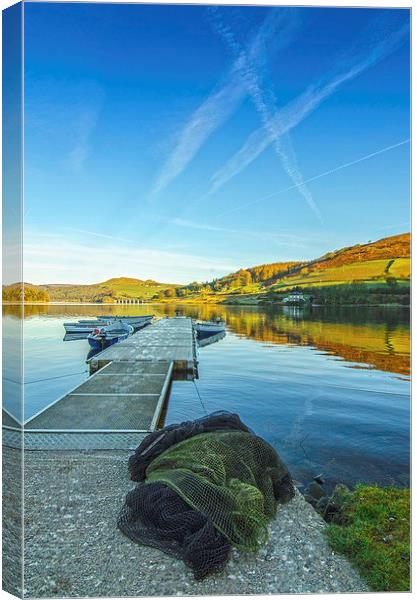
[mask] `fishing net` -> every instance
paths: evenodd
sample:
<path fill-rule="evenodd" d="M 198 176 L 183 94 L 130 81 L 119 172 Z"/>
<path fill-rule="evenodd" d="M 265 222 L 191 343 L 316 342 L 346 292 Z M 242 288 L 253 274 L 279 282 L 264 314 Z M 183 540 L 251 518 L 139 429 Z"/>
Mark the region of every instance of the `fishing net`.
<path fill-rule="evenodd" d="M 289 472 L 272 447 L 263 440 L 249 431 L 239 430 L 238 423 L 246 429 L 236 415 L 230 415 L 235 426 L 228 431 L 224 424 L 228 414 L 223 413 L 220 430 L 198 433 L 171 445 L 157 454 L 157 437 L 147 446 L 156 456 L 146 465 L 145 480 L 128 494 L 118 522 L 120 529 L 133 540 L 156 547 L 182 559 L 191 567 L 197 580 L 222 569 L 226 563 L 232 546 L 248 551 L 256 551 L 267 538 L 267 522 L 275 516 L 277 502 L 286 502 L 295 494 Z M 136 451 L 135 468 L 140 464 L 140 452 Z M 196 430 L 188 428 L 189 433 Z"/>
<path fill-rule="evenodd" d="M 156 457 L 173 445 L 202 433 L 226 430 L 234 430 L 250 432 L 251 430 L 241 421 L 240 417 L 236 414 L 225 411 L 217 411 L 207 416 L 191 421 L 186 421 L 179 424 L 175 424 L 167 426 L 148 435 L 137 448 L 134 455 L 129 458 L 129 468 L 132 481 L 140 481 L 144 480 L 147 467 Z"/>
<path fill-rule="evenodd" d="M 190 507 L 178 494 L 162 483 L 149 483 L 139 485 L 127 495 L 125 505 L 120 513 L 118 525 L 125 534 L 134 541 L 148 546 L 155 547 L 173 556 L 182 560 L 193 570 L 194 576 L 197 580 L 202 579 L 209 574 L 222 570 L 228 559 L 231 548 L 230 542 L 214 526 L 210 518 Z"/>

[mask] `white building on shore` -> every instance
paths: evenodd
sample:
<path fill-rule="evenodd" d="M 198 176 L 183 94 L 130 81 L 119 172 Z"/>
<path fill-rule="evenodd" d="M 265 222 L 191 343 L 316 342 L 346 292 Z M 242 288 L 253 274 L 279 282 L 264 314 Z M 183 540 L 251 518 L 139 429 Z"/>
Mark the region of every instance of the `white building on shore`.
<path fill-rule="evenodd" d="M 297 303 L 301 304 L 307 301 L 307 299 L 304 295 L 302 291 L 298 290 L 296 290 L 291 292 L 283 299 L 284 304 L 285 303 Z"/>

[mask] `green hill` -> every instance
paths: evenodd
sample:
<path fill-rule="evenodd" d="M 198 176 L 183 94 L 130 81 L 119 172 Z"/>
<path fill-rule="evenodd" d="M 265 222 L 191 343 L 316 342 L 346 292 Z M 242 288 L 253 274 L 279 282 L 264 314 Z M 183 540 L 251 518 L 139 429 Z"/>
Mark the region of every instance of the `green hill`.
<path fill-rule="evenodd" d="M 176 290 L 176 296 L 180 298 L 213 299 L 217 296 L 234 297 L 239 301 L 239 297 L 248 298 L 261 294 L 284 294 L 293 289 L 304 289 L 314 293 L 324 287 L 358 285 L 366 286 L 365 291 L 373 287 L 381 291 L 386 288 L 390 295 L 402 287 L 409 288 L 411 267 L 410 260 L 410 234 L 406 233 L 388 237 L 374 242 L 346 247 L 309 261 L 272 263 L 240 270 L 225 277 L 201 284 L 194 283 Z"/>
<path fill-rule="evenodd" d="M 111 302 L 124 299 L 219 302 L 257 302 L 261 300 L 280 300 L 289 290 L 302 289 L 319 298 L 321 302 L 328 297 L 343 296 L 346 301 L 365 296 L 369 293 L 377 293 L 384 297 L 379 302 L 392 302 L 392 296 L 405 296 L 399 301 L 406 304 L 409 293 L 411 267 L 410 260 L 410 234 L 406 233 L 388 237 L 374 242 L 342 248 L 309 261 L 278 262 L 245 268 L 205 283 L 193 282 L 184 286 L 125 277 L 113 278 L 103 282 L 88 285 L 52 284 L 37 286 L 25 283 L 25 300 L 30 301 L 81 302 Z M 3 286 L 3 300 L 18 301 L 21 295 L 20 284 Z"/>
<path fill-rule="evenodd" d="M 175 290 L 177 286 L 174 284 L 159 283 L 152 280 L 143 280 L 125 277 L 113 278 L 106 281 L 95 284 L 87 285 L 65 285 L 53 284 L 43 286 L 48 292 L 52 301 L 61 301 L 104 302 L 113 302 L 117 300 L 132 299 L 148 300 L 152 298 L 162 290 Z"/>
<path fill-rule="evenodd" d="M 3 301 L 8 302 L 21 302 L 22 298 L 22 290 L 24 284 L 24 298 L 26 302 L 50 302 L 50 297 L 46 289 L 25 282 L 23 285 L 19 283 L 12 284 L 7 286 L 3 286 L 2 295 Z"/>
<path fill-rule="evenodd" d="M 108 303 L 124 299 L 132 299 L 149 300 L 163 290 L 175 290 L 178 286 L 174 284 L 159 283 L 152 280 L 143 280 L 124 277 L 119 277 L 95 284 L 84 285 L 62 284 L 49 284 L 38 286 L 34 286 L 30 284 L 25 284 L 25 301 L 80 302 L 99 302 Z M 3 286 L 3 299 L 7 301 L 16 301 L 20 299 L 20 284 L 13 284 L 8 286 Z"/>
<path fill-rule="evenodd" d="M 327 254 L 319 258 L 298 266 L 289 276 L 276 278 L 272 289 L 287 289 L 293 287 L 313 287 L 319 285 L 339 284 L 360 282 L 365 283 L 382 283 L 393 282 L 393 280 L 408 281 L 410 277 L 411 266 L 410 261 L 410 233 L 388 237 L 371 243 L 344 248 Z"/>

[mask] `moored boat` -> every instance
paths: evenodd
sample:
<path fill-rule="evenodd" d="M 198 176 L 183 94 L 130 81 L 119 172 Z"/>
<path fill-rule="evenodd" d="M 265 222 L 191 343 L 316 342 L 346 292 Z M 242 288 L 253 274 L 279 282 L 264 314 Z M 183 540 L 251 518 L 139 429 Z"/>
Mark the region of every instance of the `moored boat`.
<path fill-rule="evenodd" d="M 148 324 L 152 321 L 153 315 L 146 315 L 142 316 L 124 317 L 101 316 L 94 319 L 82 319 L 77 322 L 68 322 L 64 323 L 64 327 L 67 334 L 86 334 L 91 333 L 94 329 L 110 325 L 116 322 L 121 322 L 132 326 L 136 330 L 141 328 Z"/>
<path fill-rule="evenodd" d="M 117 321 L 108 325 L 94 329 L 87 337 L 90 346 L 94 349 L 104 349 L 104 348 L 127 338 L 134 332 L 133 326 L 119 321 Z"/>
<path fill-rule="evenodd" d="M 219 320 L 215 321 L 194 321 L 194 327 L 196 331 L 199 338 L 202 338 L 225 332 L 226 326 L 224 321 Z"/>
<path fill-rule="evenodd" d="M 83 321 L 73 322 L 68 322 L 64 323 L 64 328 L 67 334 L 86 334 L 90 333 L 95 329 L 99 327 L 103 327 L 111 324 L 111 321 L 105 320 L 88 320 Z"/>
<path fill-rule="evenodd" d="M 118 321 L 125 322 L 133 326 L 137 323 L 138 325 L 144 321 L 151 321 L 154 315 L 147 315 L 125 316 L 98 315 L 96 320 L 112 321 L 116 320 Z"/>
<path fill-rule="evenodd" d="M 210 335 L 206 335 L 202 337 L 198 335 L 197 342 L 199 348 L 205 347 L 214 343 L 218 342 L 223 339 L 226 335 L 226 331 L 221 331 L 221 332 Z"/>

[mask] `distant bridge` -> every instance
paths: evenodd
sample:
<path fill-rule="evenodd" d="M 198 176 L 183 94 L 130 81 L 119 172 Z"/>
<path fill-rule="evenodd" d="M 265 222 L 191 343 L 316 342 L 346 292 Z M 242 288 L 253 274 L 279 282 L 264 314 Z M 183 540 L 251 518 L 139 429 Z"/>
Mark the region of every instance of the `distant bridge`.
<path fill-rule="evenodd" d="M 115 299 L 115 303 L 118 304 L 142 304 L 144 303 L 143 299 L 133 298 L 124 298 L 120 299 Z"/>

